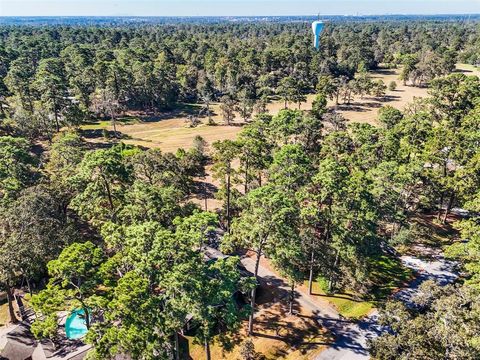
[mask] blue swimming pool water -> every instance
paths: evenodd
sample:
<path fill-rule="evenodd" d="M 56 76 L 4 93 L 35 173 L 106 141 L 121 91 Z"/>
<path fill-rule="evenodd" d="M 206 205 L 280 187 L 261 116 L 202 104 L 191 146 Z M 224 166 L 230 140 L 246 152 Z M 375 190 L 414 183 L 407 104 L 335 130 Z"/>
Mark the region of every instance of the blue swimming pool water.
<path fill-rule="evenodd" d="M 65 324 L 65 329 L 67 338 L 72 339 L 78 339 L 83 337 L 88 331 L 85 320 L 85 313 L 83 309 L 79 309 L 73 311 L 68 317 Z"/>

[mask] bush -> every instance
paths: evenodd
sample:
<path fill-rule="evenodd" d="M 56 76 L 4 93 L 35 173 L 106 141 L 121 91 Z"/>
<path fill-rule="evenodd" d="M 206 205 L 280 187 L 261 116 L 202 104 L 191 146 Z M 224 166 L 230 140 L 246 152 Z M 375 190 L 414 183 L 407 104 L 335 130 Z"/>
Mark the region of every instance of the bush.
<path fill-rule="evenodd" d="M 395 91 L 397 87 L 397 83 L 394 81 L 392 81 L 390 82 L 388 87 L 389 91 Z"/>
<path fill-rule="evenodd" d="M 321 290 L 325 293 L 329 293 L 329 287 L 328 280 L 322 276 L 318 276 L 316 280 Z"/>

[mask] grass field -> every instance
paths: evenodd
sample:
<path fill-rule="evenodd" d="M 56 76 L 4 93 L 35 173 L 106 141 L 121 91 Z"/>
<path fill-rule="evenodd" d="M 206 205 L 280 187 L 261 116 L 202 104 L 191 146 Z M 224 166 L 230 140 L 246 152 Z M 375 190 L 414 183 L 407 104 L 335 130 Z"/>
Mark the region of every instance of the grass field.
<path fill-rule="evenodd" d="M 124 136 L 124 142 L 141 146 L 159 148 L 167 152 L 173 152 L 180 148 L 189 148 L 192 144 L 194 137 L 200 135 L 210 144 L 217 140 L 234 139 L 241 130 L 241 119 L 237 118 L 231 126 L 224 126 L 220 113 L 218 104 L 213 104 L 211 108 L 214 113 L 213 120 L 219 125 L 215 126 L 206 126 L 207 119 L 202 117 L 202 124 L 194 128 L 188 127 L 188 114 L 197 114 L 201 110 L 201 105 L 184 104 L 174 111 L 147 118 L 136 116 L 131 116 L 119 121 L 117 128 Z M 385 100 L 368 97 L 362 98 L 356 97 L 350 105 L 342 105 L 336 106 L 331 100 L 328 105 L 334 107 L 350 121 L 365 123 L 376 124 L 377 115 L 380 108 L 387 104 L 397 108 L 402 109 L 416 98 L 427 97 L 427 89 L 403 85 L 398 79 L 399 69 L 395 70 L 381 70 L 370 73 L 373 79 L 382 79 L 387 85 L 392 81 L 397 81 L 397 90 L 387 92 Z M 81 126 L 84 132 L 96 132 L 96 136 L 92 137 L 91 142 L 101 142 L 105 141 L 101 136 L 102 129 L 113 131 L 110 121 L 102 121 Z M 480 71 L 472 66 L 463 64 L 457 65 L 457 71 L 480 76 Z M 275 101 L 268 104 L 268 109 L 271 114 L 275 114 L 285 107 L 282 101 Z M 311 105 L 314 95 L 308 95 L 306 103 L 302 103 L 302 109 L 307 110 L 311 109 Z M 289 104 L 293 108 L 297 108 L 297 104 Z"/>

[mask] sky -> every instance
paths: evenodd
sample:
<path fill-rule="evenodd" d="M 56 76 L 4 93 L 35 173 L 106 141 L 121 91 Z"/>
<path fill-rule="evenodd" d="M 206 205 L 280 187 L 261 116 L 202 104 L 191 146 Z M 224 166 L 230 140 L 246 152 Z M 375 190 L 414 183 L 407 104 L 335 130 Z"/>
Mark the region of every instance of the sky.
<path fill-rule="evenodd" d="M 314 15 L 319 13 L 325 15 L 358 15 L 385 14 L 455 14 L 480 13 L 480 0 L 328 0 L 216 0 L 53 0 L 0 0 L 0 16 L 227 16 L 251 16 Z"/>

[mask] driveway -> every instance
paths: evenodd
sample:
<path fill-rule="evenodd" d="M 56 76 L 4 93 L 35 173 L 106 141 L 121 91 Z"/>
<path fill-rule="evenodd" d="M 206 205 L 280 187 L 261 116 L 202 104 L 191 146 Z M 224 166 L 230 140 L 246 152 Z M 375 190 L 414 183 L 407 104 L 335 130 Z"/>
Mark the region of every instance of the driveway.
<path fill-rule="evenodd" d="M 310 296 L 297 290 L 296 295 L 296 301 L 303 307 L 315 313 L 317 322 L 323 327 L 328 329 L 335 337 L 335 342 L 329 346 L 314 359 L 319 360 L 366 360 L 370 358 L 367 346 L 367 341 L 380 335 L 384 330 L 377 322 L 379 312 L 375 311 L 361 321 L 353 322 L 342 318 L 334 307 L 326 301 L 321 306 L 311 300 Z M 418 293 L 419 286 L 427 280 L 433 280 L 442 285 L 453 282 L 457 277 L 455 270 L 455 263 L 445 259 L 440 251 L 427 248 L 417 247 L 416 251 L 429 256 L 425 259 L 411 256 L 400 257 L 404 265 L 416 271 L 418 275 L 407 287 L 397 292 L 394 297 L 411 306 L 413 297 Z M 258 273 L 261 282 L 273 284 L 280 290 L 283 298 L 290 290 L 289 285 L 275 273 L 260 264 Z M 253 273 L 255 265 L 254 259 L 246 256 L 241 259 L 244 268 Z"/>
<path fill-rule="evenodd" d="M 379 312 L 375 311 L 363 320 L 355 323 L 341 321 L 329 320 L 323 323 L 336 337 L 336 341 L 314 359 L 318 360 L 366 360 L 370 358 L 368 351 L 367 340 L 379 336 L 384 330 L 377 322 Z M 431 249 L 416 247 L 422 253 L 428 254 L 429 258 L 423 259 L 412 256 L 402 256 L 401 258 L 403 265 L 416 271 L 418 275 L 407 287 L 397 292 L 393 297 L 403 302 L 408 306 L 413 306 L 413 297 L 418 294 L 418 289 L 421 284 L 428 280 L 433 280 L 442 285 L 445 285 L 454 281 L 457 277 L 455 270 L 455 263 L 445 259 L 440 251 L 435 251 Z"/>

